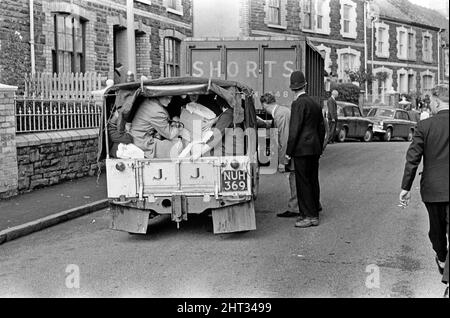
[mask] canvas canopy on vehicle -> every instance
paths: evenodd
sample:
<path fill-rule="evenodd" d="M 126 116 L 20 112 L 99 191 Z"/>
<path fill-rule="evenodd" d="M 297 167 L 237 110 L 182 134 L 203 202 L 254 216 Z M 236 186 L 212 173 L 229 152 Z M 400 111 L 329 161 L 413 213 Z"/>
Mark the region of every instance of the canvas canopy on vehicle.
<path fill-rule="evenodd" d="M 109 119 L 114 112 L 118 111 L 122 118 L 127 122 L 131 122 L 137 110 L 139 104 L 138 99 L 148 97 L 173 96 L 196 94 L 215 94 L 224 99 L 233 110 L 234 115 L 233 119 L 235 125 L 239 124 L 243 124 L 244 128 L 257 128 L 257 123 L 252 89 L 238 82 L 204 78 L 190 77 L 179 77 L 177 78 L 167 78 L 114 85 L 105 91 L 104 105 L 102 115 L 98 145 L 98 161 L 105 159 L 107 155 L 106 146 L 105 122 Z"/>

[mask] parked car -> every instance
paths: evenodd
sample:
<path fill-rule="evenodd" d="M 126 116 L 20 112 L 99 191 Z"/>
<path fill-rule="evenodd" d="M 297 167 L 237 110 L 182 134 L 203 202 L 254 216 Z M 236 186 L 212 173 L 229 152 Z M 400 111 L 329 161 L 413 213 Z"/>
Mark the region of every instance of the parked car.
<path fill-rule="evenodd" d="M 397 137 L 403 138 L 409 141 L 413 141 L 412 140 L 417 122 L 413 120 L 410 115 L 406 110 L 398 109 L 390 107 L 383 107 L 373 107 L 369 113 L 368 116 L 374 123 L 373 131 L 375 136 L 381 137 L 386 141 L 390 141 L 392 138 Z"/>
<path fill-rule="evenodd" d="M 367 117 L 368 114 L 372 108 L 372 106 L 366 106 L 362 108 L 362 112 L 364 117 Z"/>
<path fill-rule="evenodd" d="M 358 106 L 352 103 L 337 101 L 337 107 L 338 119 L 336 129 L 336 139 L 340 142 L 344 142 L 348 138 L 353 138 L 360 139 L 366 142 L 370 142 L 373 137 L 373 122 L 363 116 Z"/>

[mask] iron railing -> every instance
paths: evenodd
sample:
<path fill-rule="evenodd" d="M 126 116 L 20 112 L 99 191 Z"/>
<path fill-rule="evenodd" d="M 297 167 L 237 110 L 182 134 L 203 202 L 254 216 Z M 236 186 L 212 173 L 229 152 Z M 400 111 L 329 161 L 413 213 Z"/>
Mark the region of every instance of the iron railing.
<path fill-rule="evenodd" d="M 96 103 L 93 98 L 85 99 L 63 99 L 41 98 L 33 98 L 16 96 L 15 101 L 16 131 L 18 133 L 43 132 L 52 131 L 91 128 L 98 128 L 100 124 L 102 107 Z"/>

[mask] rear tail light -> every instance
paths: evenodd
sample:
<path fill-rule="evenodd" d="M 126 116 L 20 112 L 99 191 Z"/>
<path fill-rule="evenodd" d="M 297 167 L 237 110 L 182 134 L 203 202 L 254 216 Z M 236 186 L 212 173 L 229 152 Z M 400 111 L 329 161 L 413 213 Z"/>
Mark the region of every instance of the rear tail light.
<path fill-rule="evenodd" d="M 235 160 L 231 162 L 230 165 L 233 169 L 237 170 L 240 166 L 240 163 L 237 161 Z"/>
<path fill-rule="evenodd" d="M 126 167 L 124 163 L 122 162 L 120 162 L 115 165 L 117 166 L 115 166 L 118 171 L 122 172 L 124 171 Z"/>

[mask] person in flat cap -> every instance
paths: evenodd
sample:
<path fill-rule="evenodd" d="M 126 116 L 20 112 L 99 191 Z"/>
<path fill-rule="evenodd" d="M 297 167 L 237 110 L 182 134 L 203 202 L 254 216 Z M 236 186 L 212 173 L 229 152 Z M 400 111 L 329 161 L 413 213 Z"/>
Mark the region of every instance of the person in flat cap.
<path fill-rule="evenodd" d="M 294 161 L 295 176 L 299 209 L 300 215 L 296 221 L 295 226 L 302 228 L 319 225 L 319 211 L 321 210 L 320 199 L 319 170 L 319 159 L 322 153 L 325 136 L 325 126 L 321 108 L 316 101 L 306 94 L 306 90 L 307 84 L 304 73 L 300 71 L 295 71 L 291 74 L 290 81 L 290 88 L 295 94 L 294 101 L 291 106 L 291 113 L 289 129 L 289 134 L 286 153 L 288 158 Z"/>

